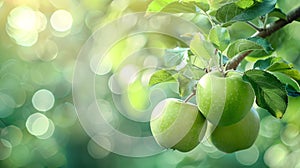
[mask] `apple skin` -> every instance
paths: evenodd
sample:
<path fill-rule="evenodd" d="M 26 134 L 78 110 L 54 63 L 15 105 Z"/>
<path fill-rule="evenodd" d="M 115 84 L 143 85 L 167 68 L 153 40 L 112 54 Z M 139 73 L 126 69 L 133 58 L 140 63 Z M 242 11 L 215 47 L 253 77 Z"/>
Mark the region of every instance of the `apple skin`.
<path fill-rule="evenodd" d="M 256 111 L 255 110 L 251 110 L 242 120 L 234 124 L 227 126 L 217 126 L 213 131 L 210 137 L 211 137 L 212 142 L 215 146 L 215 147 L 224 152 L 229 153 L 235 152 L 241 150 L 246 149 L 252 146 L 254 143 L 258 135 L 260 126 L 260 120 L 258 115 Z"/>
<path fill-rule="evenodd" d="M 196 94 L 196 98 L 197 104 L 199 109 L 206 118 L 214 125 L 219 125 L 223 126 L 230 125 L 237 122 L 243 118 L 249 111 L 253 105 L 255 96 L 254 91 L 251 86 L 248 82 L 243 81 L 242 76 L 240 73 L 234 71 L 230 71 L 226 74 L 225 78 L 222 73 L 218 71 L 206 73 L 198 82 L 197 85 Z"/>
<path fill-rule="evenodd" d="M 193 149 L 197 146 L 204 136 L 206 129 L 206 125 L 207 123 L 204 117 L 199 111 L 196 105 L 190 103 L 186 103 L 178 99 L 171 98 L 167 98 L 156 105 L 153 111 L 151 118 L 150 125 L 152 133 L 155 139 L 159 145 L 166 148 L 170 148 L 178 150 L 182 152 L 187 152 Z"/>

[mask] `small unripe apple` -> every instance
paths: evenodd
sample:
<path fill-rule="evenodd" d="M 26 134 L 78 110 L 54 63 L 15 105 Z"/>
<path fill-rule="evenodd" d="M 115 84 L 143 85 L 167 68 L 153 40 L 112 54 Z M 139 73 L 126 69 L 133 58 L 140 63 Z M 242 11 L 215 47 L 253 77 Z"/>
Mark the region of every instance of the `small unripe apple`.
<path fill-rule="evenodd" d="M 157 143 L 163 147 L 175 149 L 184 152 L 190 151 L 196 147 L 202 139 L 205 133 L 206 129 L 206 122 L 204 117 L 199 111 L 196 105 L 190 103 L 186 103 L 178 99 L 171 98 L 167 98 L 156 105 L 153 111 L 151 118 L 150 125 L 152 133 Z"/>
<path fill-rule="evenodd" d="M 252 146 L 254 143 L 258 135 L 260 126 L 260 120 L 258 115 L 256 111 L 252 110 L 251 110 L 243 119 L 236 123 L 228 126 L 217 126 L 213 131 L 211 135 L 211 139 L 213 144 L 220 150 L 227 153 L 231 153 L 240 150 L 246 149 Z"/>
<path fill-rule="evenodd" d="M 248 113 L 252 106 L 254 101 L 254 92 L 250 84 L 242 79 L 242 75 L 239 73 L 234 71 L 230 71 L 224 76 L 220 71 L 216 71 L 205 74 L 200 80 L 197 85 L 196 94 L 196 98 L 197 104 L 199 109 L 203 114 L 212 124 L 221 126 L 230 125 L 239 121 Z"/>

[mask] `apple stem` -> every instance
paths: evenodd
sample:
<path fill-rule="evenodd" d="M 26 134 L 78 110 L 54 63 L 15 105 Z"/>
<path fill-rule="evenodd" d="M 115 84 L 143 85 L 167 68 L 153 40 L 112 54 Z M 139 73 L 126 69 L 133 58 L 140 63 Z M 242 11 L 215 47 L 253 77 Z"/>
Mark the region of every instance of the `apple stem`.
<path fill-rule="evenodd" d="M 184 101 L 184 103 L 187 103 L 192 97 L 196 95 L 196 92 L 194 90 Z"/>

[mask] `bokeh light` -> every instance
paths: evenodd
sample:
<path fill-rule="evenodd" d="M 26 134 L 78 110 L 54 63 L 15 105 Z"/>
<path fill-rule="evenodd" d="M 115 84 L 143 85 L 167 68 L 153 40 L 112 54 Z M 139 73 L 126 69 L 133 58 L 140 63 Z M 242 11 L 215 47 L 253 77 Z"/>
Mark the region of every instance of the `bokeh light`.
<path fill-rule="evenodd" d="M 18 6 L 10 11 L 7 21 L 6 30 L 10 37 L 12 37 L 16 42 L 18 44 L 22 46 L 31 46 L 35 44 L 38 40 L 39 32 L 45 30 L 47 24 L 47 20 L 45 15 L 39 11 L 35 11 L 31 8 L 27 6 Z"/>
<path fill-rule="evenodd" d="M 8 18 L 8 24 L 13 28 L 27 31 L 34 30 L 36 27 L 36 19 L 35 12 L 29 7 L 24 6 L 20 6 L 15 8 L 10 12 L 10 14 Z"/>
<path fill-rule="evenodd" d="M 11 146 L 16 146 L 20 144 L 22 140 L 23 136 L 22 130 L 18 127 L 14 125 L 10 125 L 8 126 L 3 129 L 2 129 L 1 133 L 1 137 L 6 140 L 10 142 L 11 144 Z"/>
<path fill-rule="evenodd" d="M 96 159 L 100 159 L 106 157 L 109 153 L 110 155 L 110 151 L 103 148 L 94 141 L 92 140 L 90 140 L 87 146 L 87 149 L 89 153 L 92 157 Z"/>
<path fill-rule="evenodd" d="M 90 62 L 90 66 L 93 72 L 98 75 L 104 75 L 110 72 L 112 68 L 112 64 L 110 59 L 108 58 L 104 60 L 103 61 L 102 59 L 100 64 L 98 60 L 97 62 L 97 57 L 93 57 Z"/>
<path fill-rule="evenodd" d="M 72 126 L 76 121 L 77 119 L 77 117 L 74 105 L 68 102 L 66 102 L 62 104 L 57 106 L 53 112 L 52 116 L 54 123 L 58 126 L 65 128 Z"/>
<path fill-rule="evenodd" d="M 4 118 L 12 114 L 14 109 L 16 105 L 14 100 L 9 96 L 3 93 L 0 93 L 0 118 Z"/>
<path fill-rule="evenodd" d="M 55 59 L 57 57 L 58 53 L 58 47 L 56 43 L 54 41 L 50 40 L 47 40 L 43 43 L 39 44 L 38 49 L 37 47 L 36 53 L 39 58 L 44 61 L 51 61 Z"/>
<path fill-rule="evenodd" d="M 50 123 L 49 119 L 44 115 L 40 113 L 35 113 L 31 115 L 30 115 L 27 120 L 26 123 L 26 127 L 29 133 L 33 135 L 38 136 L 44 135 L 48 131 Z"/>
<path fill-rule="evenodd" d="M 255 161 L 256 163 L 259 157 L 259 151 L 255 145 L 254 145 L 248 149 L 236 152 L 235 155 L 237 160 L 242 164 L 247 166 L 251 166 L 251 165 L 255 164 Z"/>
<path fill-rule="evenodd" d="M 55 31 L 61 32 L 65 32 L 70 30 L 72 26 L 73 20 L 71 13 L 65 10 L 56 10 L 51 16 L 50 21 L 51 25 Z"/>
<path fill-rule="evenodd" d="M 12 147 L 11 157 L 10 155 L 9 159 L 14 166 L 17 167 L 23 167 L 27 164 L 30 163 L 33 156 L 32 153 L 34 151 L 30 151 L 28 146 L 24 145 L 19 145 L 13 148 Z"/>
<path fill-rule="evenodd" d="M 53 134 L 55 130 L 55 126 L 51 119 L 48 119 L 48 126 L 47 131 L 40 135 L 35 135 L 38 137 L 36 138 L 42 139 L 46 139 L 50 138 Z M 38 127 L 35 125 L 34 125 L 34 126 Z M 46 127 L 45 125 L 43 126 Z M 41 122 L 40 120 L 39 122 Z M 42 121 L 44 122 L 46 121 Z M 43 123 L 45 124 L 47 123 Z"/>
<path fill-rule="evenodd" d="M 2 139 L 0 139 L 0 152 L 1 150 L 0 155 L 0 160 L 4 160 L 10 156 L 12 150 L 12 146 L 10 142 L 6 140 Z"/>
<path fill-rule="evenodd" d="M 43 112 L 50 110 L 54 105 L 55 100 L 54 95 L 50 91 L 45 89 L 41 89 L 36 92 L 35 93 L 32 98 L 32 103 L 35 109 L 36 109 Z"/>
<path fill-rule="evenodd" d="M 265 152 L 264 156 L 264 160 L 266 164 L 270 167 L 274 167 L 278 166 L 279 167 L 283 167 L 285 163 L 286 162 L 284 162 L 288 154 L 289 153 L 287 148 L 281 144 L 277 144 L 272 146 Z"/>

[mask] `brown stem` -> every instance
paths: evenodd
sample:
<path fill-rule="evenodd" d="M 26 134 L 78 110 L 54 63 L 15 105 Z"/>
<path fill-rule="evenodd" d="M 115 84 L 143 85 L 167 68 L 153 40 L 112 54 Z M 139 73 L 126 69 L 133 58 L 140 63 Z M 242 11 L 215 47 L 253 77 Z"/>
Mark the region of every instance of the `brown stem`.
<path fill-rule="evenodd" d="M 287 14 L 287 15 L 286 19 L 280 19 L 268 25 L 267 28 L 254 34 L 252 37 L 260 37 L 264 38 L 271 35 L 272 34 L 278 30 L 282 28 L 288 24 L 291 23 L 300 17 L 300 6 L 299 6 Z M 227 64 L 226 69 L 227 70 L 232 69 L 236 69 L 240 62 L 248 55 L 253 51 L 247 51 L 235 57 Z"/>
<path fill-rule="evenodd" d="M 250 26 L 257 31 L 262 31 L 263 29 L 256 26 L 256 25 L 249 21 L 245 22 Z"/>
<path fill-rule="evenodd" d="M 185 103 L 189 101 L 192 97 L 196 95 L 196 92 L 194 90 L 184 101 Z"/>

